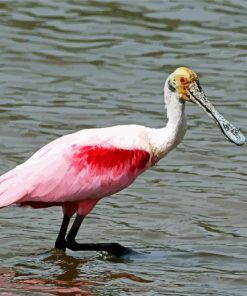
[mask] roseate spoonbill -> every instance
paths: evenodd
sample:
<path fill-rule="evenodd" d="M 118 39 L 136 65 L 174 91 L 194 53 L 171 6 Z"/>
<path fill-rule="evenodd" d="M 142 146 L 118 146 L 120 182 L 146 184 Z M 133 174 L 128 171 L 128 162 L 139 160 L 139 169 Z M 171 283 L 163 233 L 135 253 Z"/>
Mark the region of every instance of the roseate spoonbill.
<path fill-rule="evenodd" d="M 89 214 L 100 199 L 118 192 L 128 186 L 142 173 L 155 164 L 182 141 L 186 131 L 185 102 L 190 101 L 198 105 L 215 120 L 226 138 L 237 145 L 244 145 L 245 139 L 241 132 L 220 115 L 206 97 L 199 83 L 197 74 L 185 67 L 179 67 L 167 78 L 164 88 L 164 99 L 167 111 L 168 122 L 165 127 L 156 129 L 137 125 L 126 125 L 84 130 L 58 138 L 39 150 L 25 162 L 0 177 L 0 207 L 5 207 L 15 203 L 21 206 L 30 206 L 34 208 L 42 208 L 54 206 L 62 206 L 64 214 L 62 224 L 54 248 L 65 250 L 68 248 L 72 250 L 84 250 L 105 251 L 119 256 L 127 253 L 130 250 L 117 243 L 84 244 L 76 242 L 75 237 L 84 218 Z M 71 218 L 76 212 L 76 217 L 67 235 L 68 226 Z"/>

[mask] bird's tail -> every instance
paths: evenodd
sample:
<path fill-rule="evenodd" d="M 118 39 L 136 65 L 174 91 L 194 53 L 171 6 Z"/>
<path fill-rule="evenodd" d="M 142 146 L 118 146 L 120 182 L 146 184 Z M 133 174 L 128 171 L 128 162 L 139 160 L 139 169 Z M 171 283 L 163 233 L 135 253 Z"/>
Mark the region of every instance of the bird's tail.
<path fill-rule="evenodd" d="M 0 177 L 0 208 L 5 207 L 17 202 L 25 195 L 25 191 L 23 187 L 23 184 L 20 184 L 19 178 L 15 168 L 1 176 Z"/>

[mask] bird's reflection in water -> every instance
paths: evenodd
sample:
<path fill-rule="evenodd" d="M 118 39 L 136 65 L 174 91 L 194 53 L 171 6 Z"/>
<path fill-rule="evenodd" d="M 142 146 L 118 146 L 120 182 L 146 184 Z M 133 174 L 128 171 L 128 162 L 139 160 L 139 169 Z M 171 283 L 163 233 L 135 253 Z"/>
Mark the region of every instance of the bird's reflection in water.
<path fill-rule="evenodd" d="M 126 280 L 134 282 L 141 285 L 153 282 L 132 273 L 124 272 L 115 272 L 111 270 L 103 268 L 97 272 L 86 272 L 88 265 L 94 265 L 103 261 L 105 262 L 109 261 L 113 264 L 123 263 L 130 260 L 130 258 L 118 258 L 109 255 L 96 253 L 94 256 L 80 258 L 67 255 L 62 251 L 54 249 L 52 250 L 38 255 L 36 254 L 30 254 L 28 259 L 26 256 L 19 264 L 15 265 L 16 270 L 12 269 L 6 269 L 2 270 L 2 282 L 0 279 L 1 287 L 8 290 L 14 290 L 17 294 L 20 290 L 27 293 L 31 292 L 40 293 L 47 293 L 51 295 L 67 295 L 88 296 L 99 295 L 100 290 L 105 289 L 108 282 L 120 281 L 124 284 Z M 137 289 L 143 289 L 143 286 L 134 288 Z M 27 275 L 27 270 L 29 271 Z"/>
<path fill-rule="evenodd" d="M 90 260 L 88 259 L 76 258 L 65 254 L 64 252 L 56 249 L 53 249 L 50 253 L 50 255 L 44 258 L 42 261 L 57 267 L 56 269 L 61 271 L 58 273 L 53 275 L 54 279 L 60 281 L 67 281 L 72 282 L 79 278 L 80 278 L 82 272 L 80 268 L 80 267 L 85 264 Z"/>
<path fill-rule="evenodd" d="M 29 292 L 44 293 L 48 293 L 52 295 L 65 295 L 91 296 L 95 295 L 92 288 L 101 284 L 96 281 L 92 281 L 82 278 L 81 265 L 88 263 L 87 259 L 76 258 L 66 255 L 63 251 L 53 250 L 51 252 L 47 252 L 34 257 L 27 262 L 22 264 L 21 263 L 16 266 L 17 271 L 10 272 L 5 276 L 5 280 L 1 288 L 10 289 L 14 289 Z M 38 270 L 38 274 L 24 273 L 21 270 L 27 270 L 27 267 L 34 272 Z"/>

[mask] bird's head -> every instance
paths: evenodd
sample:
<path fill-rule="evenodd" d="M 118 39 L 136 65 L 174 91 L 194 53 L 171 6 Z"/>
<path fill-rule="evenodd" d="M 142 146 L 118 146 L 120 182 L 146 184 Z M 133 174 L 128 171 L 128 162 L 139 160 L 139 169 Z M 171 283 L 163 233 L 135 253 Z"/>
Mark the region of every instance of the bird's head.
<path fill-rule="evenodd" d="M 197 74 L 190 69 L 186 67 L 178 67 L 170 76 L 168 82 L 168 86 L 171 91 L 176 91 L 180 99 L 186 101 L 190 100 L 189 91 L 191 84 L 198 82 L 198 78 Z"/>
<path fill-rule="evenodd" d="M 177 98 L 182 102 L 190 101 L 198 105 L 211 117 L 214 119 L 227 139 L 237 145 L 243 145 L 245 142 L 245 138 L 241 132 L 237 129 L 222 116 L 214 107 L 206 97 L 199 83 L 198 75 L 190 69 L 186 67 L 179 67 L 168 77 L 167 81 L 166 86 L 170 94 L 174 94 L 176 98 Z"/>

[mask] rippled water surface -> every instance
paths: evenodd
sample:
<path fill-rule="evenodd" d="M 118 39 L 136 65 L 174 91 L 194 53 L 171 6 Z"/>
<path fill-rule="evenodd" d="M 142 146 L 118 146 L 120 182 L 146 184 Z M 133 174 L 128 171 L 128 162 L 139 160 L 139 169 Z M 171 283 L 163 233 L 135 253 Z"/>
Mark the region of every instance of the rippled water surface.
<path fill-rule="evenodd" d="M 246 134 L 246 92 L 247 56 L 246 52 L 247 4 L 246 0 L 186 1 L 97 1 L 61 0 L 27 1 L 1 1 L 0 6 L 0 70 L 0 174 L 25 161 L 37 149 L 57 137 L 80 129 L 130 123 L 159 127 L 165 124 L 166 118 L 163 109 L 163 85 L 166 78 L 177 66 L 186 65 L 199 73 L 202 86 L 209 97 L 223 114 Z M 217 295 L 242 296 L 247 294 L 246 165 L 246 147 L 238 147 L 226 141 L 214 124 L 197 106 L 187 103 L 188 131 L 182 144 L 154 168 L 140 177 L 130 188 L 102 201 L 86 219 L 79 234 L 80 241 L 97 242 L 117 241 L 140 252 L 119 260 L 106 254 L 70 252 L 64 255 L 52 249 L 61 223 L 62 213 L 60 208 L 36 210 L 11 207 L 0 210 L 0 295 Z"/>

